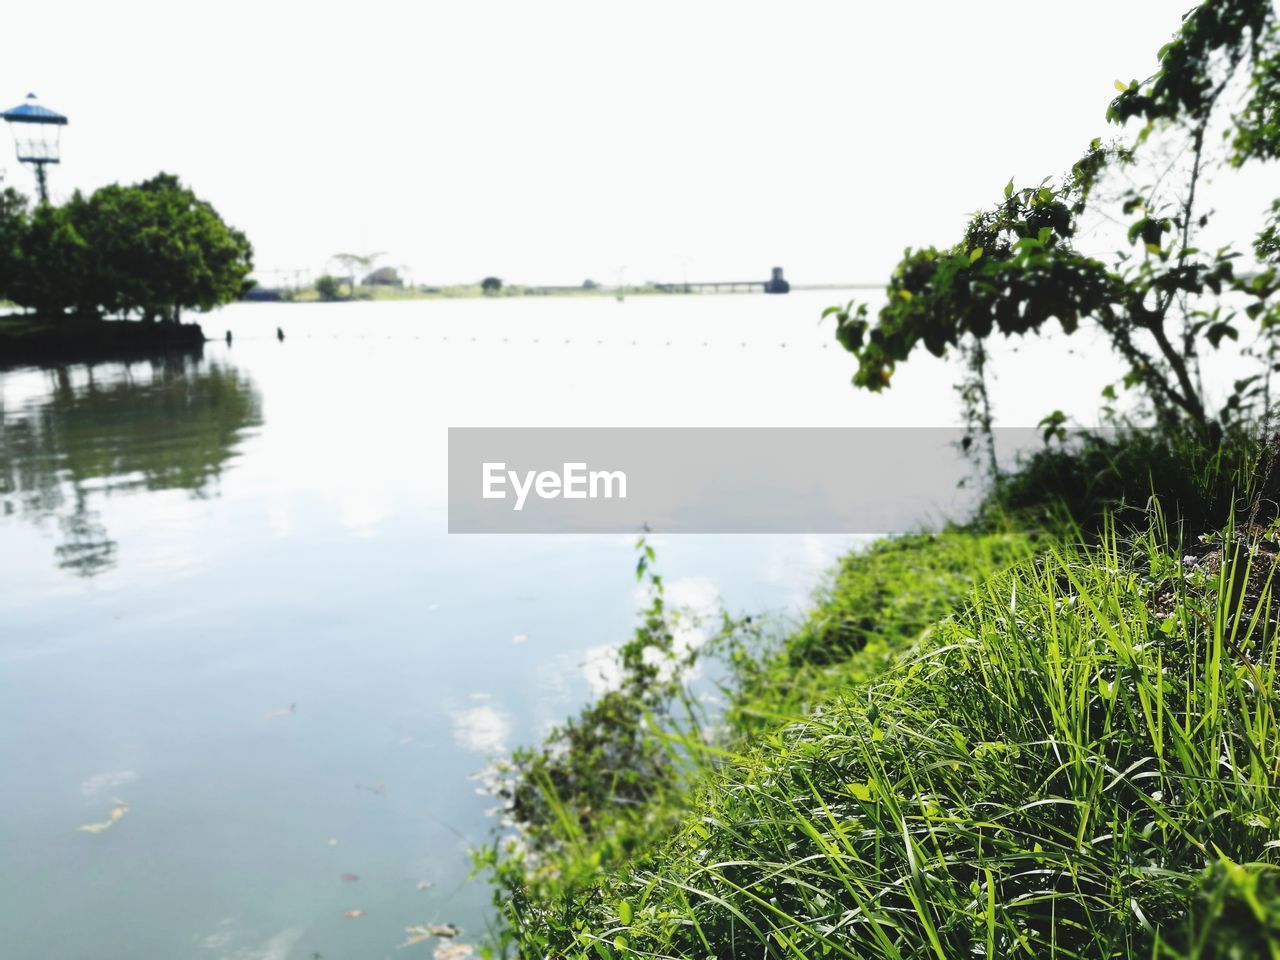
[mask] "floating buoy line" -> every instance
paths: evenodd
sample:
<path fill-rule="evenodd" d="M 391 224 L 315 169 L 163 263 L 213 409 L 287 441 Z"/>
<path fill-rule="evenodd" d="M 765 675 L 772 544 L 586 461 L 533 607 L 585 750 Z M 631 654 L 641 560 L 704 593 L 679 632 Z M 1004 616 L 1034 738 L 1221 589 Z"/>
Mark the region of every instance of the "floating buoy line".
<path fill-rule="evenodd" d="M 362 340 L 378 338 L 362 334 L 329 334 L 326 339 L 339 340 L 354 337 Z M 295 335 L 293 339 L 302 340 L 325 339 L 327 335 L 321 334 L 313 335 Z M 649 344 L 633 339 L 628 342 L 630 347 L 643 347 L 647 345 L 657 345 L 657 340 Z M 468 338 L 468 343 L 479 344 L 495 342 L 473 336 Z M 237 342 L 253 342 L 267 337 L 249 337 L 241 336 Z M 665 347 L 678 347 L 686 344 L 665 340 L 661 343 Z M 454 342 L 449 336 L 441 335 L 438 342 L 442 344 L 450 344 Z M 420 334 L 411 334 L 403 338 L 418 341 L 426 339 Z M 232 348 L 233 339 L 231 331 L 226 332 L 226 341 L 228 348 Z M 542 345 L 542 339 L 535 337 L 523 345 Z M 612 345 L 602 339 L 594 339 L 594 345 L 600 346 Z M 394 334 L 387 334 L 381 339 L 396 340 L 402 338 Z M 504 336 L 499 339 L 502 344 L 513 344 L 511 338 Z M 755 345 L 748 341 L 739 341 L 740 348 L 745 348 Z M 704 348 L 712 346 L 711 341 L 703 340 L 697 343 Z M 562 345 L 572 345 L 576 342 L 571 338 L 564 338 Z M 781 349 L 788 349 L 789 343 L 784 341 L 775 345 Z M 831 345 L 827 343 L 821 343 L 821 350 L 827 350 Z M 515 346 L 521 346 L 520 341 L 514 341 Z M 580 343 L 588 343 L 591 341 L 576 341 Z M 687 345 L 694 345 L 691 340 Z M 546 343 L 553 344 L 554 340 Z"/>

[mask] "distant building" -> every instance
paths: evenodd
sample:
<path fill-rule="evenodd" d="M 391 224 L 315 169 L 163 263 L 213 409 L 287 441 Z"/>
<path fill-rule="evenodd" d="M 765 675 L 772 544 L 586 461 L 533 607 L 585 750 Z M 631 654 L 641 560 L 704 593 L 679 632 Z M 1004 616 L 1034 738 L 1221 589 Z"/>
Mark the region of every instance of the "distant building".
<path fill-rule="evenodd" d="M 784 294 L 790 292 L 790 283 L 783 277 L 783 267 L 773 267 L 772 272 L 771 279 L 764 284 L 764 292 L 772 294 Z"/>
<path fill-rule="evenodd" d="M 373 271 L 364 277 L 363 286 L 389 286 L 400 287 L 404 286 L 404 282 L 395 268 L 390 266 L 384 266 Z"/>

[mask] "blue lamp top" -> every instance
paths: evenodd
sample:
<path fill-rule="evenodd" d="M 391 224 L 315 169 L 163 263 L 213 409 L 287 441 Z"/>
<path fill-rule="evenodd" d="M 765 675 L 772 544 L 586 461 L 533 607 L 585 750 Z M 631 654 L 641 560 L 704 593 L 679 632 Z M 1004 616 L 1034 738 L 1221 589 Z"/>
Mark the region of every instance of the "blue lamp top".
<path fill-rule="evenodd" d="M 0 118 L 7 122 L 35 123 L 65 125 L 69 122 L 67 117 L 38 103 L 34 93 L 29 93 L 23 103 L 0 114 Z"/>

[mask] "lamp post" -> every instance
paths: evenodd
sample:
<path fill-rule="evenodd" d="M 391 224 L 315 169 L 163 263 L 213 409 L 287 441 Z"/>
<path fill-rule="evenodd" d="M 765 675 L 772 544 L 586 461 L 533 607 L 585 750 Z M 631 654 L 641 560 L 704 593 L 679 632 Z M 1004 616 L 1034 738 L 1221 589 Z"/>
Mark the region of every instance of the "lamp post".
<path fill-rule="evenodd" d="M 46 166 L 60 162 L 60 129 L 68 123 L 67 117 L 39 104 L 34 94 L 30 92 L 23 103 L 4 112 L 0 116 L 9 125 L 15 141 L 17 158 L 20 162 L 32 164 L 35 169 L 41 203 L 48 203 L 48 195 Z"/>

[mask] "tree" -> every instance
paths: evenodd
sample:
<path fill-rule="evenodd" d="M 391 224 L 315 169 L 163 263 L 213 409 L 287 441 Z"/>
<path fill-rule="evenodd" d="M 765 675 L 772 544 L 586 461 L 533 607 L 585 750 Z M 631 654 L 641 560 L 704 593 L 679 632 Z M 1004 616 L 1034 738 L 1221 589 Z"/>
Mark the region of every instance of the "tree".
<path fill-rule="evenodd" d="M 385 251 L 366 254 L 342 253 L 334 254 L 331 259 L 336 261 L 342 266 L 346 273 L 350 289 L 350 296 L 355 297 L 357 278 L 363 272 L 372 270 L 378 259 L 385 255 Z"/>
<path fill-rule="evenodd" d="M 341 281 L 337 278 L 326 274 L 316 279 L 315 288 L 319 299 L 326 302 L 338 301 L 341 297 Z"/>
<path fill-rule="evenodd" d="M 242 232 L 228 226 L 210 204 L 199 199 L 173 176 L 161 174 L 135 188 L 143 197 L 130 208 L 137 216 L 132 225 L 138 230 L 132 243 L 125 241 L 117 247 L 124 257 L 113 265 L 119 275 L 128 265 L 142 282 L 140 294 L 146 299 L 139 305 L 146 320 L 157 316 L 176 321 L 182 308 L 205 311 L 239 297 L 252 266 L 252 248 Z M 130 223 L 105 221 L 114 233 Z"/>
<path fill-rule="evenodd" d="M 889 281 L 887 302 L 872 323 L 865 303 L 829 308 L 824 315 L 836 315 L 838 341 L 859 360 L 854 385 L 872 390 L 886 389 L 896 368 L 921 344 L 936 356 L 958 348 L 972 358 L 990 336 L 1039 333 L 1051 319 L 1070 335 L 1087 322 L 1099 327 L 1127 366 L 1122 387 L 1139 389 L 1158 422 L 1167 427 L 1186 425 L 1207 437 L 1269 406 L 1269 380 L 1276 367 L 1280 314 L 1276 302 L 1276 226 L 1280 200 L 1254 251 L 1265 268 L 1251 276 L 1235 272 L 1236 251 L 1199 249 L 1197 239 L 1210 219 L 1197 194 L 1210 162 L 1233 166 L 1280 156 L 1280 29 L 1270 0 L 1207 0 L 1186 16 L 1179 34 L 1160 51 L 1160 68 L 1148 81 L 1123 83 L 1107 114 L 1112 123 L 1142 122 L 1128 143 L 1106 144 L 1096 139 L 1066 176 L 1021 189 L 1010 181 L 996 206 L 973 217 L 960 242 L 950 248 L 909 250 Z M 1261 362 L 1257 374 L 1238 380 L 1221 408 L 1211 409 L 1199 375 L 1204 354 L 1240 337 L 1242 315 L 1251 323 L 1254 339 L 1247 351 Z M 1110 221 L 1122 224 L 1115 254 L 1093 257 L 1076 244 L 1083 224 L 1095 231 Z M 1239 91 L 1245 106 L 1232 116 L 1222 156 L 1209 157 L 1228 91 Z M 980 430 L 985 386 L 966 413 Z M 1117 384 L 1103 392 L 1114 399 Z"/>
<path fill-rule="evenodd" d="M 0 298 L 10 297 L 13 285 L 20 274 L 21 268 L 23 239 L 29 227 L 29 215 L 27 202 L 24 196 L 12 188 L 5 188 L 0 194 Z"/>
<path fill-rule="evenodd" d="M 496 277 L 490 276 L 484 278 L 481 283 L 481 289 L 487 295 L 491 295 L 500 291 L 503 285 L 502 280 Z"/>
<path fill-rule="evenodd" d="M 19 242 L 20 251 L 17 272 L 7 292 L 9 298 L 21 306 L 29 308 L 42 317 L 59 318 L 75 307 L 77 314 L 97 315 L 92 305 L 86 309 L 86 292 L 96 287 L 97 272 L 91 268 L 89 245 L 77 228 L 71 210 L 83 210 L 84 198 L 77 192 L 65 207 L 57 207 L 43 203 L 35 207 Z"/>
<path fill-rule="evenodd" d="M 0 293 L 43 316 L 54 318 L 72 313 L 82 318 L 96 318 L 105 314 L 177 321 L 183 309 L 205 311 L 237 298 L 246 287 L 252 266 L 252 248 L 243 233 L 227 225 L 213 208 L 170 175 L 162 174 L 135 186 L 108 185 L 86 197 L 77 191 L 64 206 L 40 205 L 28 216 L 23 205 L 7 194 L 0 202 Z M 4 266 L 6 248 L 18 251 L 9 268 Z"/>

